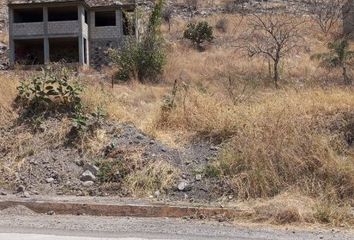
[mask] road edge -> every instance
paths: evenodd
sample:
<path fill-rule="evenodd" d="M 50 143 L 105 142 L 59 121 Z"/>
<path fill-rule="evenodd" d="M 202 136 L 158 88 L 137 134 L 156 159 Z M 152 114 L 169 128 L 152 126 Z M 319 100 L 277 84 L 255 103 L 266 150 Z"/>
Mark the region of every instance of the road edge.
<path fill-rule="evenodd" d="M 229 208 L 182 206 L 163 204 L 131 204 L 127 203 L 123 204 L 80 202 L 82 203 L 74 202 L 55 201 L 37 200 L 27 200 L 23 199 L 5 200 L 0 200 L 0 210 L 18 206 L 23 206 L 37 213 L 42 214 L 74 215 L 106 216 L 125 217 L 145 217 L 156 218 L 160 217 L 173 218 L 183 218 L 185 217 L 203 219 L 209 218 L 230 219 L 241 216 L 248 215 L 248 213 L 239 209 Z"/>

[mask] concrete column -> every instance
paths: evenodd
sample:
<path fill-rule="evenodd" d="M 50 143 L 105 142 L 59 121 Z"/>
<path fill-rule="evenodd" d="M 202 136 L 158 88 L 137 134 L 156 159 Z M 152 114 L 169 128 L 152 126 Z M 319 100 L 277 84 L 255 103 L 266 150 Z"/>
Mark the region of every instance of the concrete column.
<path fill-rule="evenodd" d="M 123 10 L 119 9 L 115 11 L 116 15 L 116 26 L 118 27 L 119 31 L 119 37 L 122 38 L 123 36 L 123 24 L 122 15 L 122 11 Z"/>
<path fill-rule="evenodd" d="M 45 64 L 49 64 L 50 62 L 50 49 L 48 35 L 48 9 L 47 7 L 43 7 L 43 15 L 44 33 L 44 62 Z"/>
<path fill-rule="evenodd" d="M 11 8 L 8 9 L 9 15 L 9 58 L 10 64 L 12 67 L 15 63 L 15 45 L 13 37 L 13 25 L 14 21 L 13 14 L 13 9 Z"/>
<path fill-rule="evenodd" d="M 45 37 L 43 41 L 44 41 L 44 63 L 46 64 L 50 64 L 50 50 L 49 41 L 48 37 Z"/>
<path fill-rule="evenodd" d="M 84 7 L 81 5 L 78 6 L 78 10 L 79 28 L 80 26 L 78 39 L 79 53 L 79 61 L 80 65 L 84 65 L 84 50 L 83 31 L 84 17 Z"/>

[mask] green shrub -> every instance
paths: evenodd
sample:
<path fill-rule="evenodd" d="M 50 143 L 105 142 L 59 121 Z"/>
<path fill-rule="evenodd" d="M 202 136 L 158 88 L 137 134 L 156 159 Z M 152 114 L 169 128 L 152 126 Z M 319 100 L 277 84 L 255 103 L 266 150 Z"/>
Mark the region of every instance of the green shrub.
<path fill-rule="evenodd" d="M 20 100 L 21 104 L 26 110 L 38 112 L 39 111 L 46 111 L 61 108 L 74 110 L 77 105 L 81 103 L 80 95 L 82 88 L 73 78 L 73 73 L 63 66 L 58 68 L 51 66 L 42 69 L 39 74 L 29 79 L 22 80 L 18 88 L 18 99 Z"/>
<path fill-rule="evenodd" d="M 161 46 L 161 42 L 156 41 L 151 38 L 146 38 L 143 42 L 139 42 L 132 40 L 128 41 L 125 45 L 121 50 L 111 50 L 110 55 L 111 59 L 115 65 L 119 69 L 116 75 L 116 79 L 120 81 L 126 81 L 130 79 L 136 79 L 142 82 L 157 82 L 159 78 L 163 71 L 163 67 L 165 64 L 165 54 Z"/>
<path fill-rule="evenodd" d="M 103 183 L 118 182 L 120 181 L 128 175 L 131 171 L 129 164 L 125 164 L 124 159 L 110 159 L 108 160 L 103 160 L 99 162 L 98 163 L 99 168 L 98 177 L 99 181 Z"/>
<path fill-rule="evenodd" d="M 191 40 L 194 45 L 200 50 L 202 50 L 203 49 L 202 44 L 205 42 L 210 42 L 214 39 L 213 32 L 213 28 L 205 21 L 201 21 L 203 22 L 194 23 L 190 23 L 188 24 L 186 29 L 184 32 L 184 38 L 187 39 Z"/>
<path fill-rule="evenodd" d="M 164 1 L 160 0 L 155 6 L 150 18 L 146 33 L 140 42 L 135 39 L 131 39 L 124 44 L 123 48 L 119 50 L 111 49 L 109 54 L 113 63 L 119 69 L 116 76 L 117 80 L 126 81 L 132 78 L 140 81 L 141 82 L 157 82 L 163 71 L 163 68 L 166 62 L 166 58 L 164 48 L 164 42 L 160 32 L 160 29 L 162 17 L 162 10 Z"/>

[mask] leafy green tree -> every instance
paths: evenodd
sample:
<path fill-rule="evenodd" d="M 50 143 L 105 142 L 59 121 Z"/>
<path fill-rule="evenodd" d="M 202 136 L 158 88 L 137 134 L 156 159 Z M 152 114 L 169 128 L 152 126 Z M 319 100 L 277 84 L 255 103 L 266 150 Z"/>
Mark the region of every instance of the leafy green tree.
<path fill-rule="evenodd" d="M 205 21 L 201 21 L 203 22 L 194 23 L 190 23 L 188 24 L 186 29 L 184 32 L 184 38 L 187 39 L 191 40 L 194 45 L 200 50 L 202 50 L 203 49 L 202 44 L 205 42 L 210 42 L 214 39 L 213 32 L 213 28 Z"/>
<path fill-rule="evenodd" d="M 110 52 L 110 58 L 118 69 L 116 77 L 119 80 L 125 81 L 131 78 L 137 79 L 141 82 L 154 82 L 158 81 L 159 77 L 163 72 L 163 68 L 166 62 L 166 56 L 164 46 L 164 41 L 160 29 L 162 21 L 162 13 L 164 4 L 164 0 L 158 0 L 150 16 L 145 34 L 139 42 L 135 39 L 131 39 L 119 50 L 113 48 Z"/>
<path fill-rule="evenodd" d="M 343 79 L 345 84 L 348 85 L 352 84 L 352 80 L 348 75 L 348 67 L 350 63 L 350 62 L 354 57 L 354 52 L 350 50 L 348 40 L 345 38 L 339 38 L 328 44 L 328 46 L 329 52 L 323 53 L 319 53 L 312 56 L 311 55 L 311 59 L 320 61 L 322 66 L 329 69 L 336 68 L 340 68 L 342 69 L 342 73 Z"/>

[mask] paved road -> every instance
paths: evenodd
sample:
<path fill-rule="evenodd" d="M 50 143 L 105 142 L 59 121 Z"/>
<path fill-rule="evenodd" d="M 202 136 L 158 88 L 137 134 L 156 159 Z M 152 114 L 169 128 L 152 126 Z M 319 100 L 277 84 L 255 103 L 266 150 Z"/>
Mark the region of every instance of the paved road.
<path fill-rule="evenodd" d="M 14 233 L 4 234 L 0 233 L 0 239 L 13 240 L 112 240 L 112 238 L 101 238 L 83 237 L 75 237 L 62 236 L 34 234 L 22 234 Z M 145 240 L 142 238 L 116 238 L 116 240 Z"/>
<path fill-rule="evenodd" d="M 225 240 L 300 240 L 354 240 L 354 232 L 314 230 L 294 230 L 278 229 L 265 227 L 261 228 L 257 227 L 246 227 L 210 222 L 163 219 L 121 218 L 105 217 L 75 216 L 59 216 L 37 215 L 30 216 L 4 215 L 0 215 L 0 240 L 92 240 L 105 239 L 144 240 L 167 239 L 208 240 L 212 239 Z"/>

